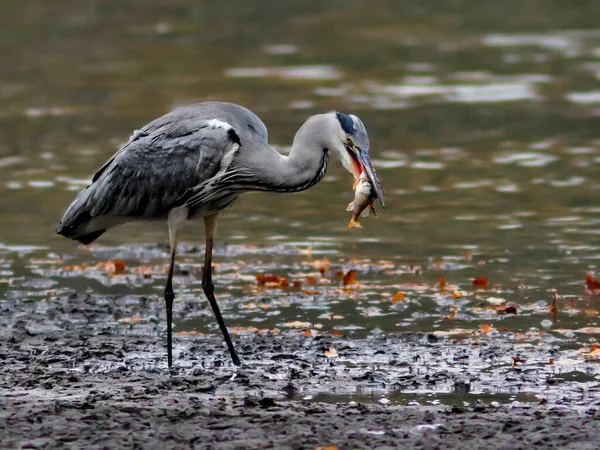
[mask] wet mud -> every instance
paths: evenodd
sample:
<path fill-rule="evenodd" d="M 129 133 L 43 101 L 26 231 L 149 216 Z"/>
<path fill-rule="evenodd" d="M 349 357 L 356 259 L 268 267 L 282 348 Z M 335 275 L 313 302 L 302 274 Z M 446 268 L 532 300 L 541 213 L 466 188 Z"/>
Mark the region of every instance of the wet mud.
<path fill-rule="evenodd" d="M 432 334 L 408 333 L 359 339 L 327 335 L 253 333 L 233 336 L 243 362 L 241 368 L 232 365 L 220 336 L 178 335 L 175 339 L 175 368 L 167 370 L 162 321 L 149 327 L 132 327 L 119 322 L 119 298 L 70 295 L 41 301 L 9 300 L 2 302 L 0 333 L 0 442 L 2 448 L 207 448 L 222 449 L 269 448 L 399 448 L 532 448 L 597 448 L 595 430 L 600 414 L 600 391 L 595 360 L 571 358 L 550 342 L 518 343 L 500 335 L 472 336 L 459 340 Z M 138 303 L 139 312 L 157 307 L 158 299 Z"/>

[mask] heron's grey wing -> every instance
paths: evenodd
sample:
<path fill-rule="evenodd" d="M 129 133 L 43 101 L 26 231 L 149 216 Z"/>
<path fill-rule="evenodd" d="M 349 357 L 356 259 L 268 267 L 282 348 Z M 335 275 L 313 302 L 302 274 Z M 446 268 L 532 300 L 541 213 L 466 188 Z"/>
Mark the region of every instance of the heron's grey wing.
<path fill-rule="evenodd" d="M 78 195 L 65 214 L 59 226 L 58 233 L 83 226 L 93 218 L 100 216 L 122 216 L 142 218 L 166 218 L 170 209 L 183 205 L 191 195 L 192 189 L 204 183 L 230 163 L 240 144 L 239 137 L 229 125 L 215 120 L 201 120 L 191 117 L 187 119 L 155 121 L 135 133 L 125 145 L 96 173 L 91 184 Z"/>

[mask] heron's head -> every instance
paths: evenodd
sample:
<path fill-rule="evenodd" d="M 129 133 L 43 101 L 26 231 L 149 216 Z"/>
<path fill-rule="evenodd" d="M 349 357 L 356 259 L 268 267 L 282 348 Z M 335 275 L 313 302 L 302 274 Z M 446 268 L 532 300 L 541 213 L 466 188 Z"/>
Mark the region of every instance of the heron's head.
<path fill-rule="evenodd" d="M 364 171 L 368 176 L 383 207 L 385 208 L 382 189 L 370 159 L 369 150 L 369 140 L 366 128 L 362 121 L 355 115 L 336 112 L 335 115 L 339 124 L 339 133 L 340 143 L 338 148 L 343 166 L 353 174 L 356 181 Z"/>

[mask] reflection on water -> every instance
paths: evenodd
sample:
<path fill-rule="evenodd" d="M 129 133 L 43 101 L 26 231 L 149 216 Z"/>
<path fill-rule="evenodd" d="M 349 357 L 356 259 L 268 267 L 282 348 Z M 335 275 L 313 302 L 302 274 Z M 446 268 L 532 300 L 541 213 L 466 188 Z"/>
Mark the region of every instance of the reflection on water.
<path fill-rule="evenodd" d="M 161 288 L 164 274 L 166 229 L 160 224 L 128 225 L 104 235 L 98 245 L 86 250 L 53 234 L 63 210 L 96 170 L 127 138 L 133 130 L 177 105 L 215 99 L 241 103 L 257 112 L 266 122 L 273 145 L 286 149 L 299 125 L 310 114 L 335 109 L 358 113 L 370 129 L 373 159 L 386 189 L 387 208 L 376 219 L 365 218 L 362 231 L 348 230 L 345 207 L 353 196 L 350 176 L 333 163 L 324 181 L 309 191 L 292 195 L 251 194 L 239 200 L 222 220 L 215 278 L 220 302 L 234 333 L 255 329 L 285 332 L 338 332 L 354 336 L 417 330 L 441 333 L 480 333 L 482 324 L 493 324 L 492 333 L 510 332 L 514 338 L 554 340 L 564 346 L 584 345 L 596 334 L 575 332 L 599 327 L 600 298 L 584 291 L 585 272 L 597 270 L 600 258 L 599 139 L 600 37 L 598 3 L 545 7 L 516 17 L 497 10 L 499 3 L 488 1 L 460 9 L 399 1 L 382 2 L 363 8 L 318 2 L 258 10 L 239 1 L 228 16 L 207 2 L 172 2 L 106 2 L 12 3 L 12 10 L 0 20 L 0 41 L 11 64 L 0 66 L 0 211 L 0 294 L 9 299 L 63 295 L 75 290 L 97 295 L 143 295 L 156 300 L 155 319 L 162 316 Z M 177 331 L 217 332 L 201 294 L 202 226 L 193 222 L 187 227 L 178 276 Z M 260 270 L 301 282 L 300 289 L 259 289 L 255 281 Z M 103 261 L 124 258 L 129 271 L 124 275 L 110 276 L 102 266 Z M 548 305 L 554 291 L 561 293 L 559 316 L 548 317 Z M 339 276 L 356 269 L 360 285 L 344 287 Z M 485 288 L 473 287 L 472 279 L 483 275 L 491 280 Z M 322 274 L 314 262 L 327 258 L 331 267 Z M 499 312 L 502 306 L 517 305 L 517 315 Z M 440 276 L 453 288 L 439 289 Z M 404 301 L 391 301 L 401 290 Z"/>

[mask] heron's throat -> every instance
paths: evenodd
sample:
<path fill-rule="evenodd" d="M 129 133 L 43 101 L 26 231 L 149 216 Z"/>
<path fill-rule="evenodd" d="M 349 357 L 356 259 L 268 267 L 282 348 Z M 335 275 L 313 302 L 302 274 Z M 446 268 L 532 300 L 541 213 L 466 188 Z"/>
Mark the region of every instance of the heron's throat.
<path fill-rule="evenodd" d="M 314 158 L 306 159 L 302 157 L 306 152 L 291 153 L 289 157 L 282 157 L 279 164 L 274 165 L 279 172 L 278 181 L 272 185 L 273 190 L 280 192 L 297 192 L 305 190 L 313 186 L 320 181 L 321 181 L 327 171 L 329 156 L 327 150 L 321 150 L 318 155 L 313 155 L 319 158 Z"/>

